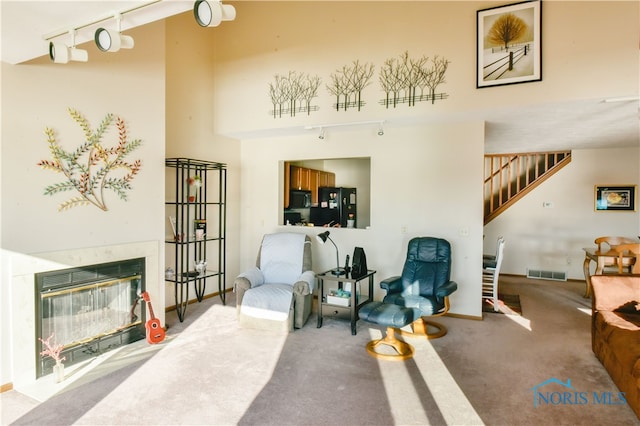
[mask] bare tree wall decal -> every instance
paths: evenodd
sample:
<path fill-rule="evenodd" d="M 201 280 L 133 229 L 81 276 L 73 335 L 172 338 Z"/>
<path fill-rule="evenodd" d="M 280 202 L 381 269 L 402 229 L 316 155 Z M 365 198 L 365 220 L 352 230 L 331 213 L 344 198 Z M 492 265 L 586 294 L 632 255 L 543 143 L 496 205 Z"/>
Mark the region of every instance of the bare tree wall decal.
<path fill-rule="evenodd" d="M 362 99 L 362 90 L 370 84 L 375 69 L 374 65 L 368 63 L 362 64 L 357 60 L 352 62 L 352 66 L 344 66 L 339 70 L 331 74 L 331 84 L 327 85 L 327 89 L 336 99 L 334 106 L 337 112 L 341 109 L 345 111 L 350 107 L 357 107 L 359 112 L 365 103 Z M 341 96 L 343 100 L 341 103 Z"/>
<path fill-rule="evenodd" d="M 288 114 L 292 117 L 296 116 L 296 112 L 307 112 L 307 116 L 312 111 L 316 111 L 319 107 L 311 105 L 313 98 L 317 97 L 318 91 L 321 84 L 321 80 L 319 76 L 312 76 L 294 71 L 290 71 L 287 76 L 279 75 L 274 75 L 274 80 L 269 86 L 269 94 L 273 108 L 269 113 L 275 118 L 281 118 L 284 114 Z"/>
<path fill-rule="evenodd" d="M 434 104 L 436 99 L 444 99 L 448 97 L 446 93 L 436 94 L 436 90 L 439 85 L 445 83 L 445 74 L 450 61 L 436 55 L 430 60 L 426 55 L 416 59 L 410 57 L 407 50 L 397 58 L 390 58 L 385 61 L 379 73 L 379 83 L 386 97 L 378 102 L 387 108 L 391 106 L 396 107 L 402 103 L 406 103 L 410 106 L 415 106 L 417 102 L 430 101 Z M 425 88 L 429 88 L 429 93 L 424 94 Z"/>
<path fill-rule="evenodd" d="M 379 86 L 386 96 L 378 103 L 388 108 L 392 106 L 394 108 L 403 103 L 413 106 L 418 102 L 442 100 L 448 98 L 447 93 L 436 93 L 437 88 L 446 82 L 445 77 L 450 61 L 437 55 L 431 58 L 424 56 L 413 58 L 406 51 L 397 57 L 386 59 L 378 72 Z M 272 108 L 269 113 L 275 118 L 282 118 L 284 114 L 295 118 L 297 113 L 305 112 L 309 115 L 320 108 L 311 104 L 313 99 L 318 96 L 318 91 L 323 79 L 319 77 L 293 71 L 289 71 L 288 75 L 277 74 L 269 85 L 269 92 Z M 332 107 L 336 111 L 346 111 L 350 108 L 356 108 L 359 112 L 366 103 L 363 98 L 363 90 L 370 85 L 375 72 L 375 66 L 369 62 L 362 63 L 355 59 L 350 65 L 344 65 L 331 74 L 326 89 L 334 100 Z"/>

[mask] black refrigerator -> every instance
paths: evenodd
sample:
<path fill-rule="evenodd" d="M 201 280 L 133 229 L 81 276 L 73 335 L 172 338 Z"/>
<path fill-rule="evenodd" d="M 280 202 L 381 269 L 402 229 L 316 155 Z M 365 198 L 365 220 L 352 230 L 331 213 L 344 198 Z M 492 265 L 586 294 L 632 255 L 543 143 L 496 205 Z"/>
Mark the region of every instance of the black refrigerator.
<path fill-rule="evenodd" d="M 357 227 L 357 193 L 356 188 L 334 187 L 320 187 L 318 190 L 318 207 L 312 207 L 310 210 L 310 222 L 317 226 L 334 226 L 338 224 L 343 227 Z M 352 219 L 354 222 L 347 222 Z"/>

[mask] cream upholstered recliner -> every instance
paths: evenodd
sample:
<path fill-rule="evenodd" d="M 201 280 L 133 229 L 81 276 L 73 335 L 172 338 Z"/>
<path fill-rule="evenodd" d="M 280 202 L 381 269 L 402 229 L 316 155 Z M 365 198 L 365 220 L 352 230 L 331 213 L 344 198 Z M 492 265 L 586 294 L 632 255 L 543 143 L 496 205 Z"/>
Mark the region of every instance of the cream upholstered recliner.
<path fill-rule="evenodd" d="M 240 326 L 244 327 L 275 330 L 288 332 L 303 327 L 311 312 L 315 275 L 312 269 L 311 242 L 309 237 L 304 234 L 287 232 L 264 235 L 259 251 L 255 267 L 241 274 L 235 279 L 233 287 L 236 294 L 237 314 Z"/>

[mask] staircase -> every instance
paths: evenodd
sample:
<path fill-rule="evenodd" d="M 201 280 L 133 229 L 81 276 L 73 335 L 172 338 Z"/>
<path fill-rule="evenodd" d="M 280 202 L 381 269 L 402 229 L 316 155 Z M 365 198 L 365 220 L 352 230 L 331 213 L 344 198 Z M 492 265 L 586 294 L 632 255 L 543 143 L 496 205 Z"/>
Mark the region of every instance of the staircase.
<path fill-rule="evenodd" d="M 523 153 L 513 154 L 485 154 L 484 177 L 484 221 L 485 225 L 495 218 L 518 200 L 558 171 L 571 162 L 571 151 Z"/>

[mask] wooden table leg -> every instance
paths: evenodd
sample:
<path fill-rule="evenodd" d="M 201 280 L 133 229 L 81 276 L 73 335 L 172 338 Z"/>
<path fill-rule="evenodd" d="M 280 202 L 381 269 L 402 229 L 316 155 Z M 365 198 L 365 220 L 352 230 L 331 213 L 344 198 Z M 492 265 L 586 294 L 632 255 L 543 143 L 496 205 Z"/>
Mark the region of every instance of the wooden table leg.
<path fill-rule="evenodd" d="M 596 269 L 594 273 L 594 275 L 599 275 L 603 274 L 604 271 L 606 258 L 603 256 L 598 256 L 598 259 L 596 263 Z"/>
<path fill-rule="evenodd" d="M 583 265 L 583 270 L 585 278 L 586 284 L 586 289 L 584 297 L 589 298 L 591 294 L 591 287 L 590 272 L 590 268 L 589 268 L 591 260 L 588 256 L 585 256 L 585 259 Z"/>

